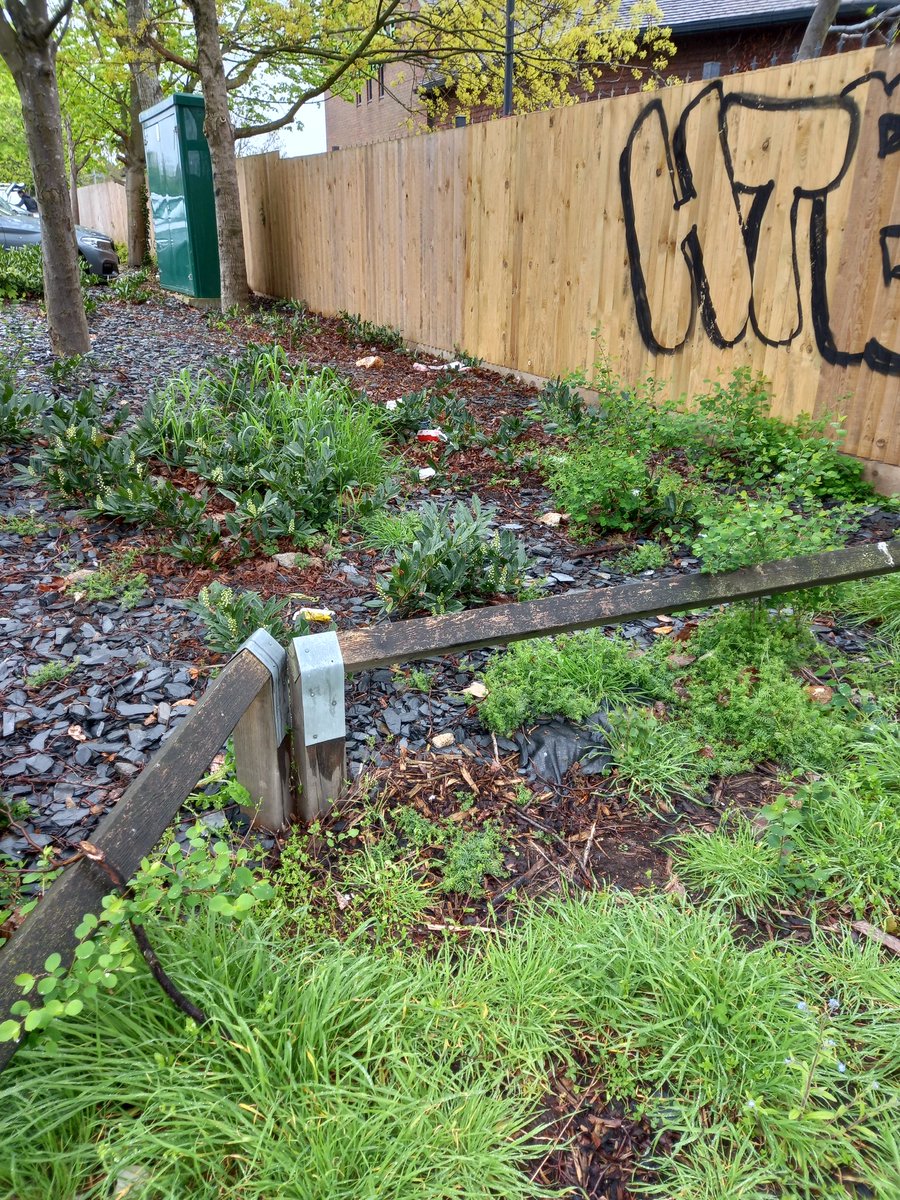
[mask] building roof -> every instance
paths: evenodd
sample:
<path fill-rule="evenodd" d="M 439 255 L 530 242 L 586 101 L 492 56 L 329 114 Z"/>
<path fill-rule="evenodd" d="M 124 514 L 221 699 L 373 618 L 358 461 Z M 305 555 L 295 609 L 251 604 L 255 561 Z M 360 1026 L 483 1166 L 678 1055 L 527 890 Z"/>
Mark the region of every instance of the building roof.
<path fill-rule="evenodd" d="M 807 22 L 815 9 L 815 3 L 810 0 L 658 0 L 663 13 L 662 24 L 681 34 L 705 32 L 724 29 Z M 871 5 L 855 0 L 845 0 L 839 11 L 839 18 L 843 21 L 853 15 L 861 16 L 870 8 L 880 9 L 891 6 L 887 0 Z"/>

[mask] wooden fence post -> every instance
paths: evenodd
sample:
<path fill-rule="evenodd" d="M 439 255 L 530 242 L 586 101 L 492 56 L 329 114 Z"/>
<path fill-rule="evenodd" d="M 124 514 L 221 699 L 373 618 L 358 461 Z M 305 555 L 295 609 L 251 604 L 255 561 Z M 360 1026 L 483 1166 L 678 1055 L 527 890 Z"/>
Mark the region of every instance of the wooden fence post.
<path fill-rule="evenodd" d="M 288 824 L 293 808 L 290 766 L 290 712 L 287 684 L 287 656 L 285 651 L 271 635 L 262 629 L 255 632 L 242 646 L 267 667 L 271 677 L 269 685 L 262 688 L 234 729 L 235 768 L 238 780 L 250 793 L 253 804 L 245 810 L 255 826 L 278 832 Z"/>
<path fill-rule="evenodd" d="M 305 821 L 311 821 L 326 811 L 330 803 L 340 792 L 346 774 L 346 725 L 344 687 L 344 665 L 337 634 L 330 631 L 293 639 L 289 654 L 289 673 L 293 722 L 293 754 L 300 790 L 298 815 Z"/>

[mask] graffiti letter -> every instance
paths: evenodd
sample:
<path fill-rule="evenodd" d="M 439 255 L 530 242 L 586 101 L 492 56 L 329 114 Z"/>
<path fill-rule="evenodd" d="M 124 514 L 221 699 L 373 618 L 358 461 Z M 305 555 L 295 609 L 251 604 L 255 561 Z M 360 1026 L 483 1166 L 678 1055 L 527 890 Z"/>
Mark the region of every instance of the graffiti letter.
<path fill-rule="evenodd" d="M 875 72 L 851 83 L 842 93 L 865 113 L 853 176 L 830 197 L 815 200 L 811 219 L 812 315 L 818 349 L 827 362 L 843 366 L 864 362 L 873 370 L 883 374 L 900 374 L 900 192 L 897 168 L 900 155 L 900 76 L 888 83 L 883 72 Z M 873 232 L 877 230 L 880 254 L 874 250 Z M 832 238 L 828 220 L 830 214 L 836 227 Z M 832 245 L 840 233 L 840 251 Z"/>
<path fill-rule="evenodd" d="M 796 233 L 800 200 L 822 198 L 843 180 L 856 145 L 860 118 L 855 104 L 843 97 L 817 97 L 800 100 L 773 100 L 749 94 L 731 94 L 724 100 L 730 163 L 737 192 L 749 198 L 749 206 L 743 216 L 753 279 L 751 322 L 758 338 L 770 346 L 788 345 L 802 329 L 802 315 Z M 769 145 L 779 146 L 775 163 Z"/>
<path fill-rule="evenodd" d="M 722 87 L 718 81 L 702 91 L 685 110 L 671 140 L 662 102 L 656 99 L 647 106 L 636 121 L 620 160 L 620 179 L 632 286 L 639 328 L 646 345 L 657 352 L 672 353 L 685 342 L 691 331 L 697 306 L 706 335 L 719 347 L 731 346 L 743 337 L 747 322 L 751 283 L 739 212 L 728 171 L 722 121 Z M 694 178 L 702 163 L 702 188 L 699 192 Z M 713 261 L 717 266 L 714 277 L 707 265 Z M 716 148 L 701 155 L 699 146 Z M 722 262 L 731 264 L 731 270 L 722 270 Z"/>

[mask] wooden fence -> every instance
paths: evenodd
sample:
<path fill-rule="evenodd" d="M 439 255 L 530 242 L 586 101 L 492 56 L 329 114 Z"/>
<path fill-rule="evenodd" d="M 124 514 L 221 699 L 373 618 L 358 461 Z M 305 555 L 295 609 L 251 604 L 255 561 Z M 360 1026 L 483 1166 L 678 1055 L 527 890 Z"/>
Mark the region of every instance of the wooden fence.
<path fill-rule="evenodd" d="M 101 183 L 79 187 L 78 192 L 80 223 L 85 226 L 99 230 L 109 235 L 115 242 L 127 245 L 127 208 L 124 184 L 114 180 L 108 180 Z"/>
<path fill-rule="evenodd" d="M 503 645 L 521 639 L 619 623 L 646 616 L 881 575 L 900 570 L 900 539 L 769 563 L 716 576 L 694 575 L 640 582 L 540 600 L 294 639 L 287 654 L 265 631 L 258 631 L 226 666 L 190 714 L 99 825 L 90 846 L 71 856 L 62 876 L 0 951 L 0 1024 L 22 992 L 15 980 L 21 974 L 40 975 L 47 956 L 56 951 L 68 966 L 78 944 L 74 931 L 85 912 L 96 912 L 110 889 L 109 877 L 90 856 L 94 846 L 125 881 L 158 841 L 228 736 L 233 732 L 237 777 L 251 794 L 253 822 L 278 830 L 294 819 L 309 820 L 323 812 L 342 788 L 346 769 L 344 674 L 489 645 Z M 0 1043 L 0 1071 L 10 1061 L 19 1043 Z"/>
<path fill-rule="evenodd" d="M 240 159 L 239 172 L 251 287 L 266 294 L 304 299 L 318 312 L 347 310 L 399 328 L 410 341 L 450 351 L 456 344 L 489 363 L 548 377 L 590 366 L 604 349 L 625 380 L 654 376 L 675 394 L 703 391 L 705 381 L 745 364 L 771 379 L 779 416 L 838 411 L 846 415 L 846 450 L 879 463 L 900 466 L 900 91 L 900 48 L 863 50 L 726 78 L 621 97 L 301 159 L 265 155 Z"/>

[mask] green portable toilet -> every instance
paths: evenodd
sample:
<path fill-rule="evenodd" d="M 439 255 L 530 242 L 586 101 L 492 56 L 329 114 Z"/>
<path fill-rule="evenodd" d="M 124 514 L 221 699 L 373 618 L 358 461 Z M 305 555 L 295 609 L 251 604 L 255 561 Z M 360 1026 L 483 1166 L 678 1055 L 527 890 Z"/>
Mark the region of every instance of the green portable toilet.
<path fill-rule="evenodd" d="M 177 93 L 140 114 L 146 155 L 152 214 L 161 287 L 200 299 L 218 299 L 221 293 L 211 160 L 204 132 L 204 102 L 202 96 Z"/>

